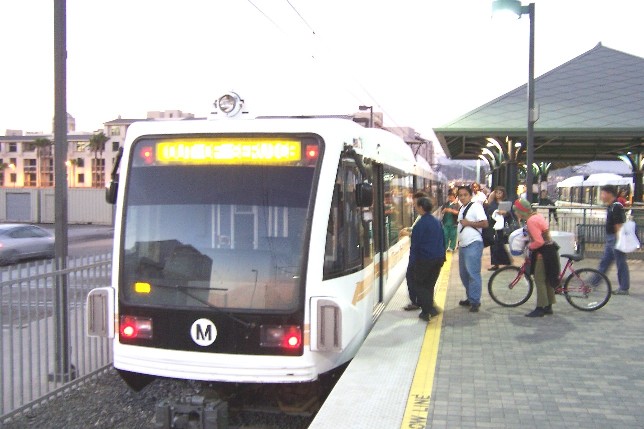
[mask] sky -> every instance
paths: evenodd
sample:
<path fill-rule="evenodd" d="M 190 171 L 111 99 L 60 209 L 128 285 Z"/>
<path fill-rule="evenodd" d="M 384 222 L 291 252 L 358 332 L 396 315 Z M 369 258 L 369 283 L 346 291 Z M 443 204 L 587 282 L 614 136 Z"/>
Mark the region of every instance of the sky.
<path fill-rule="evenodd" d="M 78 130 L 94 131 L 113 118 L 144 118 L 147 111 L 177 109 L 205 117 L 217 97 L 232 88 L 241 94 L 253 115 L 307 114 L 351 114 L 363 103 L 385 113 L 385 126 L 409 126 L 424 134 L 519 86 L 527 81 L 528 19 L 491 19 L 491 0 L 181 0 L 67 0 L 67 110 L 76 118 Z M 53 0 L 0 0 L 0 135 L 6 128 L 50 132 L 54 108 L 53 62 Z M 536 0 L 536 70 L 537 76 L 593 48 L 600 40 L 605 46 L 644 57 L 641 18 L 644 14 L 643 0 Z"/>

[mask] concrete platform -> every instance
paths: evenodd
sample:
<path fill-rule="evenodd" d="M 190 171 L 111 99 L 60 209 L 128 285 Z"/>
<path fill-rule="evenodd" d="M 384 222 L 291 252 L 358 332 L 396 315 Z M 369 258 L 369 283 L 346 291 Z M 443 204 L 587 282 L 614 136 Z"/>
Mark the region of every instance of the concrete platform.
<path fill-rule="evenodd" d="M 560 296 L 553 316 L 531 320 L 523 316 L 535 306 L 535 297 L 521 307 L 512 309 L 499 307 L 490 300 L 486 287 L 490 272 L 484 271 L 484 288 L 481 312 L 473 315 L 457 304 L 465 295 L 458 276 L 458 259 L 455 255 L 452 262 L 438 341 L 427 337 L 436 334 L 435 319 L 426 326 L 417 319 L 416 314 L 401 311 L 407 301 L 405 284 L 398 292 L 310 427 L 315 428 L 511 428 L 644 428 L 644 279 L 644 261 L 628 261 L 631 272 L 631 296 L 613 296 L 605 307 L 595 312 L 581 312 L 572 307 Z M 576 265 L 597 267 L 597 259 L 588 259 Z M 615 288 L 618 283 L 614 270 L 609 276 Z M 425 389 L 427 395 L 418 397 L 418 389 Z M 483 268 L 487 269 L 489 257 L 485 254 Z M 432 362 L 431 353 L 435 353 L 436 361 Z M 424 414 L 427 420 L 418 419 Z"/>

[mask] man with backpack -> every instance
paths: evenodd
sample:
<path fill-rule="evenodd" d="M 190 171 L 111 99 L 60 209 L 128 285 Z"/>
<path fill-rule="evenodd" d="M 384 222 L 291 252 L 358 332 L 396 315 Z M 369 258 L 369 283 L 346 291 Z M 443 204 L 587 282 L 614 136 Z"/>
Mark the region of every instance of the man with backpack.
<path fill-rule="evenodd" d="M 470 312 L 479 312 L 482 289 L 481 264 L 484 245 L 482 230 L 488 227 L 488 219 L 482 204 L 478 202 L 474 202 L 471 188 L 462 185 L 458 190 L 458 197 L 462 205 L 458 217 L 459 257 L 459 274 L 466 291 L 467 298 L 459 302 L 460 306 L 470 307 Z"/>
<path fill-rule="evenodd" d="M 606 240 L 603 255 L 599 264 L 598 270 L 605 274 L 614 261 L 616 264 L 619 289 L 613 291 L 613 295 L 629 295 L 630 281 L 630 277 L 629 268 L 627 262 L 626 253 L 620 251 L 615 248 L 618 233 L 626 221 L 626 217 L 623 205 L 617 200 L 618 196 L 617 188 L 613 185 L 605 185 L 600 188 L 600 198 L 604 203 L 608 205 L 606 223 Z"/>

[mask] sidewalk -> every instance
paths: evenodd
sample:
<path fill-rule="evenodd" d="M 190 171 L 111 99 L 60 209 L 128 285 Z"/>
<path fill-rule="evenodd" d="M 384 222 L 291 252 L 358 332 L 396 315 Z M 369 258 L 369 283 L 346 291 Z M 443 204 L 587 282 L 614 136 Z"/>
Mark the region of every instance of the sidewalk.
<path fill-rule="evenodd" d="M 539 319 L 530 319 L 523 316 L 535 306 L 535 297 L 519 308 L 503 308 L 492 302 L 487 291 L 488 272 L 484 271 L 481 313 L 473 314 L 457 305 L 465 294 L 458 275 L 458 258 L 454 257 L 450 279 L 427 427 L 435 428 L 644 428 L 644 331 L 642 324 L 644 305 L 644 261 L 629 261 L 631 272 L 631 296 L 613 296 L 605 307 L 595 312 L 582 312 L 575 309 L 561 296 L 554 307 L 555 315 Z M 598 259 L 588 259 L 575 265 L 597 267 Z M 615 271 L 608 276 L 616 288 L 617 282 Z M 489 256 L 485 251 L 483 267 L 488 268 Z"/>

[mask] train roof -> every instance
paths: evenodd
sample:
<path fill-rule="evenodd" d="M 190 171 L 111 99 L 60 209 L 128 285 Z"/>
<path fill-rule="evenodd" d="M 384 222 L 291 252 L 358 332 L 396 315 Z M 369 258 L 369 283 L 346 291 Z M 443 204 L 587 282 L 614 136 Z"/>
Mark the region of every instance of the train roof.
<path fill-rule="evenodd" d="M 351 120 L 335 118 L 259 118 L 257 119 L 225 119 L 219 120 L 201 119 L 174 121 L 149 121 L 135 122 L 128 128 L 125 147 L 128 151 L 134 140 L 145 135 L 159 136 L 163 135 L 216 134 L 251 134 L 308 133 L 320 135 L 325 142 L 327 152 L 341 152 L 347 145 L 353 147 L 357 153 L 381 163 L 385 163 L 406 172 L 429 177 L 433 175 L 431 168 L 427 162 L 417 161 L 411 148 L 399 137 L 388 131 L 375 128 L 365 128 Z"/>
<path fill-rule="evenodd" d="M 563 181 L 557 183 L 556 187 L 573 187 L 582 186 L 584 181 L 584 176 L 578 175 L 580 176 L 573 176 L 563 180 Z"/>
<path fill-rule="evenodd" d="M 556 184 L 558 188 L 566 187 L 584 187 L 601 186 L 609 184 L 619 186 L 633 185 L 633 179 L 629 177 L 624 177 L 614 173 L 595 173 L 584 179 L 584 176 L 572 176 Z"/>
<path fill-rule="evenodd" d="M 583 186 L 601 186 L 609 184 L 619 186 L 632 185 L 633 179 L 628 177 L 624 177 L 617 174 L 611 173 L 595 173 L 597 174 L 592 174 L 583 182 Z"/>

